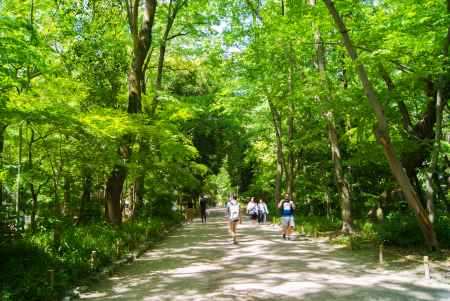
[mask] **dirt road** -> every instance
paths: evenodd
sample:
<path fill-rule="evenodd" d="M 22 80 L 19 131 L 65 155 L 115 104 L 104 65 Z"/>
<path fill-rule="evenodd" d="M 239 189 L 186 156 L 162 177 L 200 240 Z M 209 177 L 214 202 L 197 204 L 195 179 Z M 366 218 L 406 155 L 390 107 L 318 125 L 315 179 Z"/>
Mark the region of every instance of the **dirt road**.
<path fill-rule="evenodd" d="M 284 241 L 276 228 L 270 225 L 259 226 L 251 225 L 248 220 L 239 226 L 239 245 L 232 245 L 222 213 L 217 211 L 212 214 L 207 224 L 195 223 L 183 227 L 168 237 L 164 241 L 131 264 L 121 267 L 114 276 L 93 284 L 80 298 L 91 300 L 227 300 L 413 300 L 450 300 L 450 284 L 435 280 L 425 281 L 421 265 L 402 267 L 391 265 L 382 269 L 377 266 L 377 255 L 370 252 L 351 252 L 323 241 L 306 238 L 299 238 L 294 241 Z"/>

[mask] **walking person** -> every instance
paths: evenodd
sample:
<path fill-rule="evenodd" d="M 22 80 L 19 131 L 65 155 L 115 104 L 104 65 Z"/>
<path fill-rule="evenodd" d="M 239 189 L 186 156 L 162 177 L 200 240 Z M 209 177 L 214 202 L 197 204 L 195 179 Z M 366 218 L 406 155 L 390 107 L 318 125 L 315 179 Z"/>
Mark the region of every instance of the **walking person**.
<path fill-rule="evenodd" d="M 187 201 L 186 216 L 186 220 L 187 224 L 189 224 L 193 222 L 193 211 L 194 211 L 193 207 L 193 203 L 192 199 L 189 198 Z"/>
<path fill-rule="evenodd" d="M 199 202 L 200 208 L 200 212 L 202 223 L 206 223 L 207 213 L 207 199 L 205 195 L 202 195 Z"/>
<path fill-rule="evenodd" d="M 290 232 L 291 226 L 292 228 L 295 226 L 294 219 L 294 211 L 295 207 L 294 203 L 290 200 L 289 195 L 290 194 L 286 193 L 285 192 L 284 199 L 279 202 L 277 208 L 281 208 L 282 224 L 283 229 L 282 231 L 283 235 L 283 239 L 286 239 Z"/>
<path fill-rule="evenodd" d="M 258 205 L 258 220 L 259 224 L 266 224 L 267 218 L 267 216 L 269 213 L 267 206 L 263 199 L 260 199 Z"/>
<path fill-rule="evenodd" d="M 252 221 L 252 224 L 256 224 L 256 223 L 258 216 L 258 205 L 255 200 L 255 197 L 251 197 L 251 198 L 247 205 L 247 214 L 249 214 Z"/>
<path fill-rule="evenodd" d="M 226 208 L 228 219 L 229 227 L 229 231 L 232 237 L 233 243 L 233 244 L 237 244 L 237 225 L 240 219 L 240 207 L 239 203 L 236 198 L 237 197 L 233 195 L 229 201 L 226 206 Z"/>

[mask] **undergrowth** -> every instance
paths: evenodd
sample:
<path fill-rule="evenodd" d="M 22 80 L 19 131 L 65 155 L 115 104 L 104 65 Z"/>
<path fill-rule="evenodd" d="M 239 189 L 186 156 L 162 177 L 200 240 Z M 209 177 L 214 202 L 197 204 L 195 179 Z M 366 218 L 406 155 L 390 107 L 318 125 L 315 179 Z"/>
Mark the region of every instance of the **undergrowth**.
<path fill-rule="evenodd" d="M 154 219 L 123 223 L 119 230 L 105 223 L 98 223 L 78 226 L 66 225 L 58 248 L 54 249 L 53 231 L 43 231 L 32 236 L 27 234 L 23 239 L 15 240 L 0 248 L 0 300 L 4 301 L 37 300 L 56 300 L 62 296 L 65 290 L 87 275 L 93 270 L 97 270 L 111 263 L 145 242 L 158 240 L 162 238 L 163 232 L 181 220 L 170 221 L 153 218 Z M 92 251 L 96 251 L 96 259 L 92 270 L 89 259 Z M 49 269 L 54 270 L 54 283 L 51 287 L 48 275 Z"/>

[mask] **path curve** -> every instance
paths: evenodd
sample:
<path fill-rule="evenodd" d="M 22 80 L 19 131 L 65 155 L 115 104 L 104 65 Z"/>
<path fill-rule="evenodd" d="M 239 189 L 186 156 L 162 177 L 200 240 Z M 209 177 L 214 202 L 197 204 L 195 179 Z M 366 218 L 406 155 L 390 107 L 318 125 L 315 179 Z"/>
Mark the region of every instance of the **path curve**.
<path fill-rule="evenodd" d="M 202 224 L 197 220 L 192 224 L 182 227 L 153 249 L 148 251 L 133 263 L 120 268 L 113 276 L 93 284 L 80 298 L 90 300 L 144 300 L 148 301 L 171 300 L 301 300 L 428 300 L 450 300 L 450 284 L 434 280 L 428 281 L 424 279 L 421 266 L 402 268 L 378 268 L 376 264 L 376 254 L 353 253 L 322 241 L 309 238 L 300 238 L 295 241 L 284 241 L 276 228 L 270 225 L 252 225 L 247 221 L 238 226 L 239 244 L 233 245 L 228 234 L 222 210 L 213 210 L 207 224 Z"/>

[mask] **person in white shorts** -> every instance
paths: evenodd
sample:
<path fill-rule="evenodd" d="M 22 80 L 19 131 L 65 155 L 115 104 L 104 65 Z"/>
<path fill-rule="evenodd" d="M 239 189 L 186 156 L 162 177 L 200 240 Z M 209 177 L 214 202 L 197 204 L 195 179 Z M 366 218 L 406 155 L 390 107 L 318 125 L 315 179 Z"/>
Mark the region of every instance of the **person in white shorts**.
<path fill-rule="evenodd" d="M 285 192 L 285 198 L 279 202 L 277 207 L 281 209 L 282 226 L 283 228 L 282 232 L 283 234 L 283 239 L 286 239 L 289 232 L 291 228 L 295 227 L 294 216 L 294 212 L 295 206 L 293 202 L 289 199 L 289 194 Z"/>
<path fill-rule="evenodd" d="M 229 225 L 229 230 L 233 240 L 233 244 L 237 244 L 237 223 L 239 222 L 240 218 L 240 206 L 238 201 L 237 201 L 235 196 L 232 196 L 228 203 L 226 207 Z"/>

